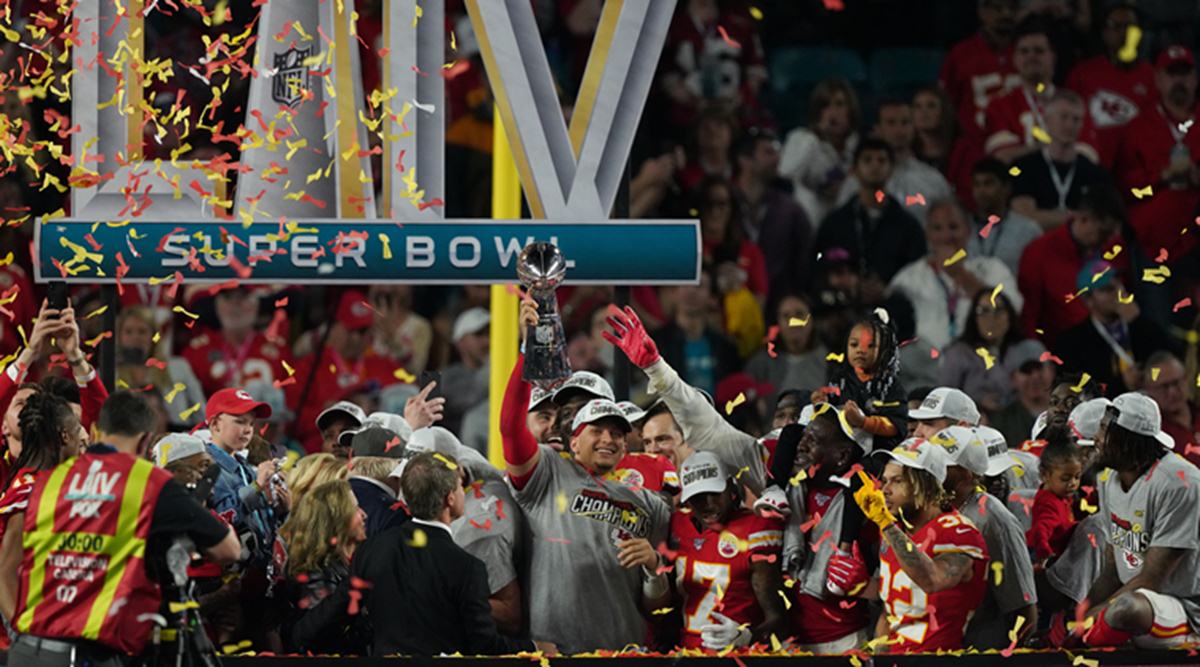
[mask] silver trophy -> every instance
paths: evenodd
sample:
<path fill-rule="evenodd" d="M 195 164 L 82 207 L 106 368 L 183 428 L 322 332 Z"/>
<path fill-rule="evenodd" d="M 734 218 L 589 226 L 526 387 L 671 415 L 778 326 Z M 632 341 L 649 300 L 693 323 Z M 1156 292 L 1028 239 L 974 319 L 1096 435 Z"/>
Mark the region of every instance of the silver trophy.
<path fill-rule="evenodd" d="M 537 325 L 527 328 L 525 340 L 525 358 L 523 379 L 539 387 L 546 388 L 554 386 L 571 376 L 564 328 L 557 310 L 555 289 L 564 280 L 566 272 L 566 261 L 560 250 L 553 244 L 542 242 L 534 242 L 525 247 L 518 258 L 518 277 L 537 304 L 539 319 Z"/>

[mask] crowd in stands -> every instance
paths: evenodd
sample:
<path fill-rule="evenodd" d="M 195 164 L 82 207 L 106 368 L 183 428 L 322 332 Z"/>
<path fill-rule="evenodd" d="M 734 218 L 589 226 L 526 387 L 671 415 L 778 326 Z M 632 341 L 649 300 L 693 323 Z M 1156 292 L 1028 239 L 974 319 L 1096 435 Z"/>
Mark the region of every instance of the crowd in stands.
<path fill-rule="evenodd" d="M 631 288 L 626 309 L 612 287 L 566 285 L 557 291 L 573 376 L 551 392 L 520 381 L 520 361 L 503 396 L 489 395 L 489 287 L 124 285 L 115 331 L 104 331 L 100 290 L 75 286 L 68 309 L 49 308 L 32 277 L 30 238 L 38 216 L 64 207 L 66 199 L 25 163 L 11 162 L 0 186 L 0 407 L 3 411 L 4 520 L 25 510 L 34 481 L 106 434 L 153 440 L 143 452 L 238 533 L 242 552 L 232 565 L 201 557 L 190 567 L 209 637 L 217 644 L 279 652 L 356 654 L 619 650 L 623 647 L 846 651 L 909 651 L 1020 646 L 1172 646 L 1200 640 L 1200 356 L 1200 133 L 1193 134 L 1198 80 L 1194 33 L 1200 15 L 1188 3 L 1019 0 L 932 3 L 895 20 L 911 37 L 875 35 L 860 20 L 893 4 L 680 0 L 630 164 L 629 218 L 698 218 L 704 257 L 699 285 Z M 447 217 L 490 216 L 491 95 L 463 3 L 446 0 L 447 27 L 458 39 L 447 73 Z M 568 116 L 599 16 L 601 0 L 533 1 Z M 928 76 L 884 87 L 849 72 L 783 81 L 800 52 L 882 57 L 884 48 L 946 47 Z M 177 60 L 175 82 L 201 101 L 209 94 L 182 66 L 203 56 L 201 35 L 244 29 L 258 10 L 248 0 L 229 2 L 229 26 L 209 27 L 190 11 L 146 16 L 147 46 Z M 22 104 L 18 85 L 4 84 L 6 125 L 33 142 L 70 110 L 51 97 Z M 379 87 L 378 42 L 384 1 L 358 2 L 366 91 Z M 108 397 L 144 401 L 154 418 L 143 430 L 99 424 Z M 400 594 L 465 622 L 453 632 L 411 612 L 381 613 Z M 500 402 L 505 470 L 489 464 L 489 402 Z M 236 147 L 196 129 L 187 157 L 237 156 Z M 98 377 L 97 343 L 109 335 L 116 343 L 115 385 Z M 628 396 L 613 395 L 618 364 L 639 366 Z M 246 84 L 233 79 L 219 114 L 232 114 Z M 941 6 L 956 20 L 936 27 L 914 25 Z M 394 577 L 397 562 L 431 578 L 419 585 Z M 66 183 L 66 166 L 44 153 L 35 160 Z M 173 130 L 157 143 L 166 156 L 185 139 Z M 1130 519 L 1150 501 L 1157 523 Z M 1 69 L 18 63 L 18 49 L 4 48 Z M 15 20 L 34 23 L 29 2 Z"/>

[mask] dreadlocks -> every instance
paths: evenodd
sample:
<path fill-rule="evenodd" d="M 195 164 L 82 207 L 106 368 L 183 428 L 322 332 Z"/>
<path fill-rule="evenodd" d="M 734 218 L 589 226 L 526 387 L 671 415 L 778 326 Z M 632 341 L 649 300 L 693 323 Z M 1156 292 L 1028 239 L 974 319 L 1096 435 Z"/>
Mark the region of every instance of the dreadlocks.
<path fill-rule="evenodd" d="M 53 468 L 65 459 L 71 430 L 80 428 L 78 422 L 71 408 L 63 398 L 48 391 L 41 391 L 29 396 L 19 415 L 23 446 L 21 452 L 13 466 L 9 481 L 22 469 L 47 470 Z"/>
<path fill-rule="evenodd" d="M 1143 471 L 1158 461 L 1167 451 L 1154 437 L 1138 434 L 1117 424 L 1115 419 L 1111 419 L 1108 425 L 1106 439 L 1103 445 L 1103 464 L 1116 470 L 1133 471 Z"/>
<path fill-rule="evenodd" d="M 865 389 L 868 395 L 877 399 L 882 399 L 897 380 L 900 368 L 899 348 L 895 331 L 887 316 L 887 312 L 880 307 L 870 315 L 857 321 L 851 328 L 851 332 L 857 327 L 869 328 L 878 344 L 878 350 L 872 376 L 865 384 Z M 852 378 L 857 381 L 854 368 L 847 359 L 840 362 L 831 360 L 828 370 L 829 384 L 843 391 L 847 388 L 847 384 Z"/>

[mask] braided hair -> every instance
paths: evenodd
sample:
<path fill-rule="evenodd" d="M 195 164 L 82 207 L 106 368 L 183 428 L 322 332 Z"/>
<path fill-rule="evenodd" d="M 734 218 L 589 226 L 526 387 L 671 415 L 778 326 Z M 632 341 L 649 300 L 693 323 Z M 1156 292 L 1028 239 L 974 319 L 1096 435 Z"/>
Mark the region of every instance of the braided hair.
<path fill-rule="evenodd" d="M 871 396 L 880 399 L 885 396 L 897 380 L 900 370 L 899 348 L 896 334 L 887 312 L 882 308 L 877 308 L 871 314 L 855 322 L 850 329 L 851 333 L 856 326 L 869 328 L 878 344 L 876 361 L 871 379 L 865 383 L 866 392 Z M 857 381 L 854 369 L 847 358 L 840 362 L 831 360 L 828 369 L 829 384 L 845 392 L 848 382 Z"/>
<path fill-rule="evenodd" d="M 79 427 L 75 415 L 68 403 L 58 395 L 47 391 L 41 391 L 30 396 L 19 414 L 19 421 L 22 437 L 22 450 L 12 468 L 9 481 L 22 469 L 48 470 L 54 468 L 63 460 L 67 445 L 67 434 L 70 429 Z"/>

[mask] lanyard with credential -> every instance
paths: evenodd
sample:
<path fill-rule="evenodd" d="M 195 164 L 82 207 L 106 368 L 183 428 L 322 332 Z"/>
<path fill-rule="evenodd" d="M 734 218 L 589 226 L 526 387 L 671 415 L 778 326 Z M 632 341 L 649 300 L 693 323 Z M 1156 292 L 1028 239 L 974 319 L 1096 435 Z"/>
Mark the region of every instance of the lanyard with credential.
<path fill-rule="evenodd" d="M 944 272 L 935 267 L 934 272 L 935 281 L 942 289 L 944 293 L 947 313 L 948 325 L 949 339 L 954 340 L 957 336 L 957 326 L 956 319 L 958 302 L 960 297 L 958 288 L 953 282 L 952 278 L 946 277 L 952 282 L 949 288 L 943 278 Z"/>
<path fill-rule="evenodd" d="M 1078 160 L 1074 160 L 1065 177 L 1060 177 L 1056 164 L 1049 156 L 1047 151 L 1043 149 L 1042 155 L 1047 165 L 1052 182 L 1058 196 L 1058 210 L 1067 210 L 1066 202 L 1068 194 L 1071 188 L 1076 171 Z"/>
<path fill-rule="evenodd" d="M 1158 111 L 1166 124 L 1176 145 L 1181 145 L 1185 142 L 1186 137 L 1194 122 L 1192 117 L 1182 123 L 1175 123 L 1168 115 L 1161 104 L 1159 104 Z"/>
<path fill-rule="evenodd" d="M 1039 101 L 1035 100 L 1027 88 L 1023 86 L 1022 91 L 1033 118 L 1033 127 L 1040 128 L 1045 132 L 1045 124 Z M 1026 142 L 1029 143 L 1029 139 L 1033 137 L 1031 128 L 1031 133 Z M 1033 142 L 1036 143 L 1036 138 Z"/>

